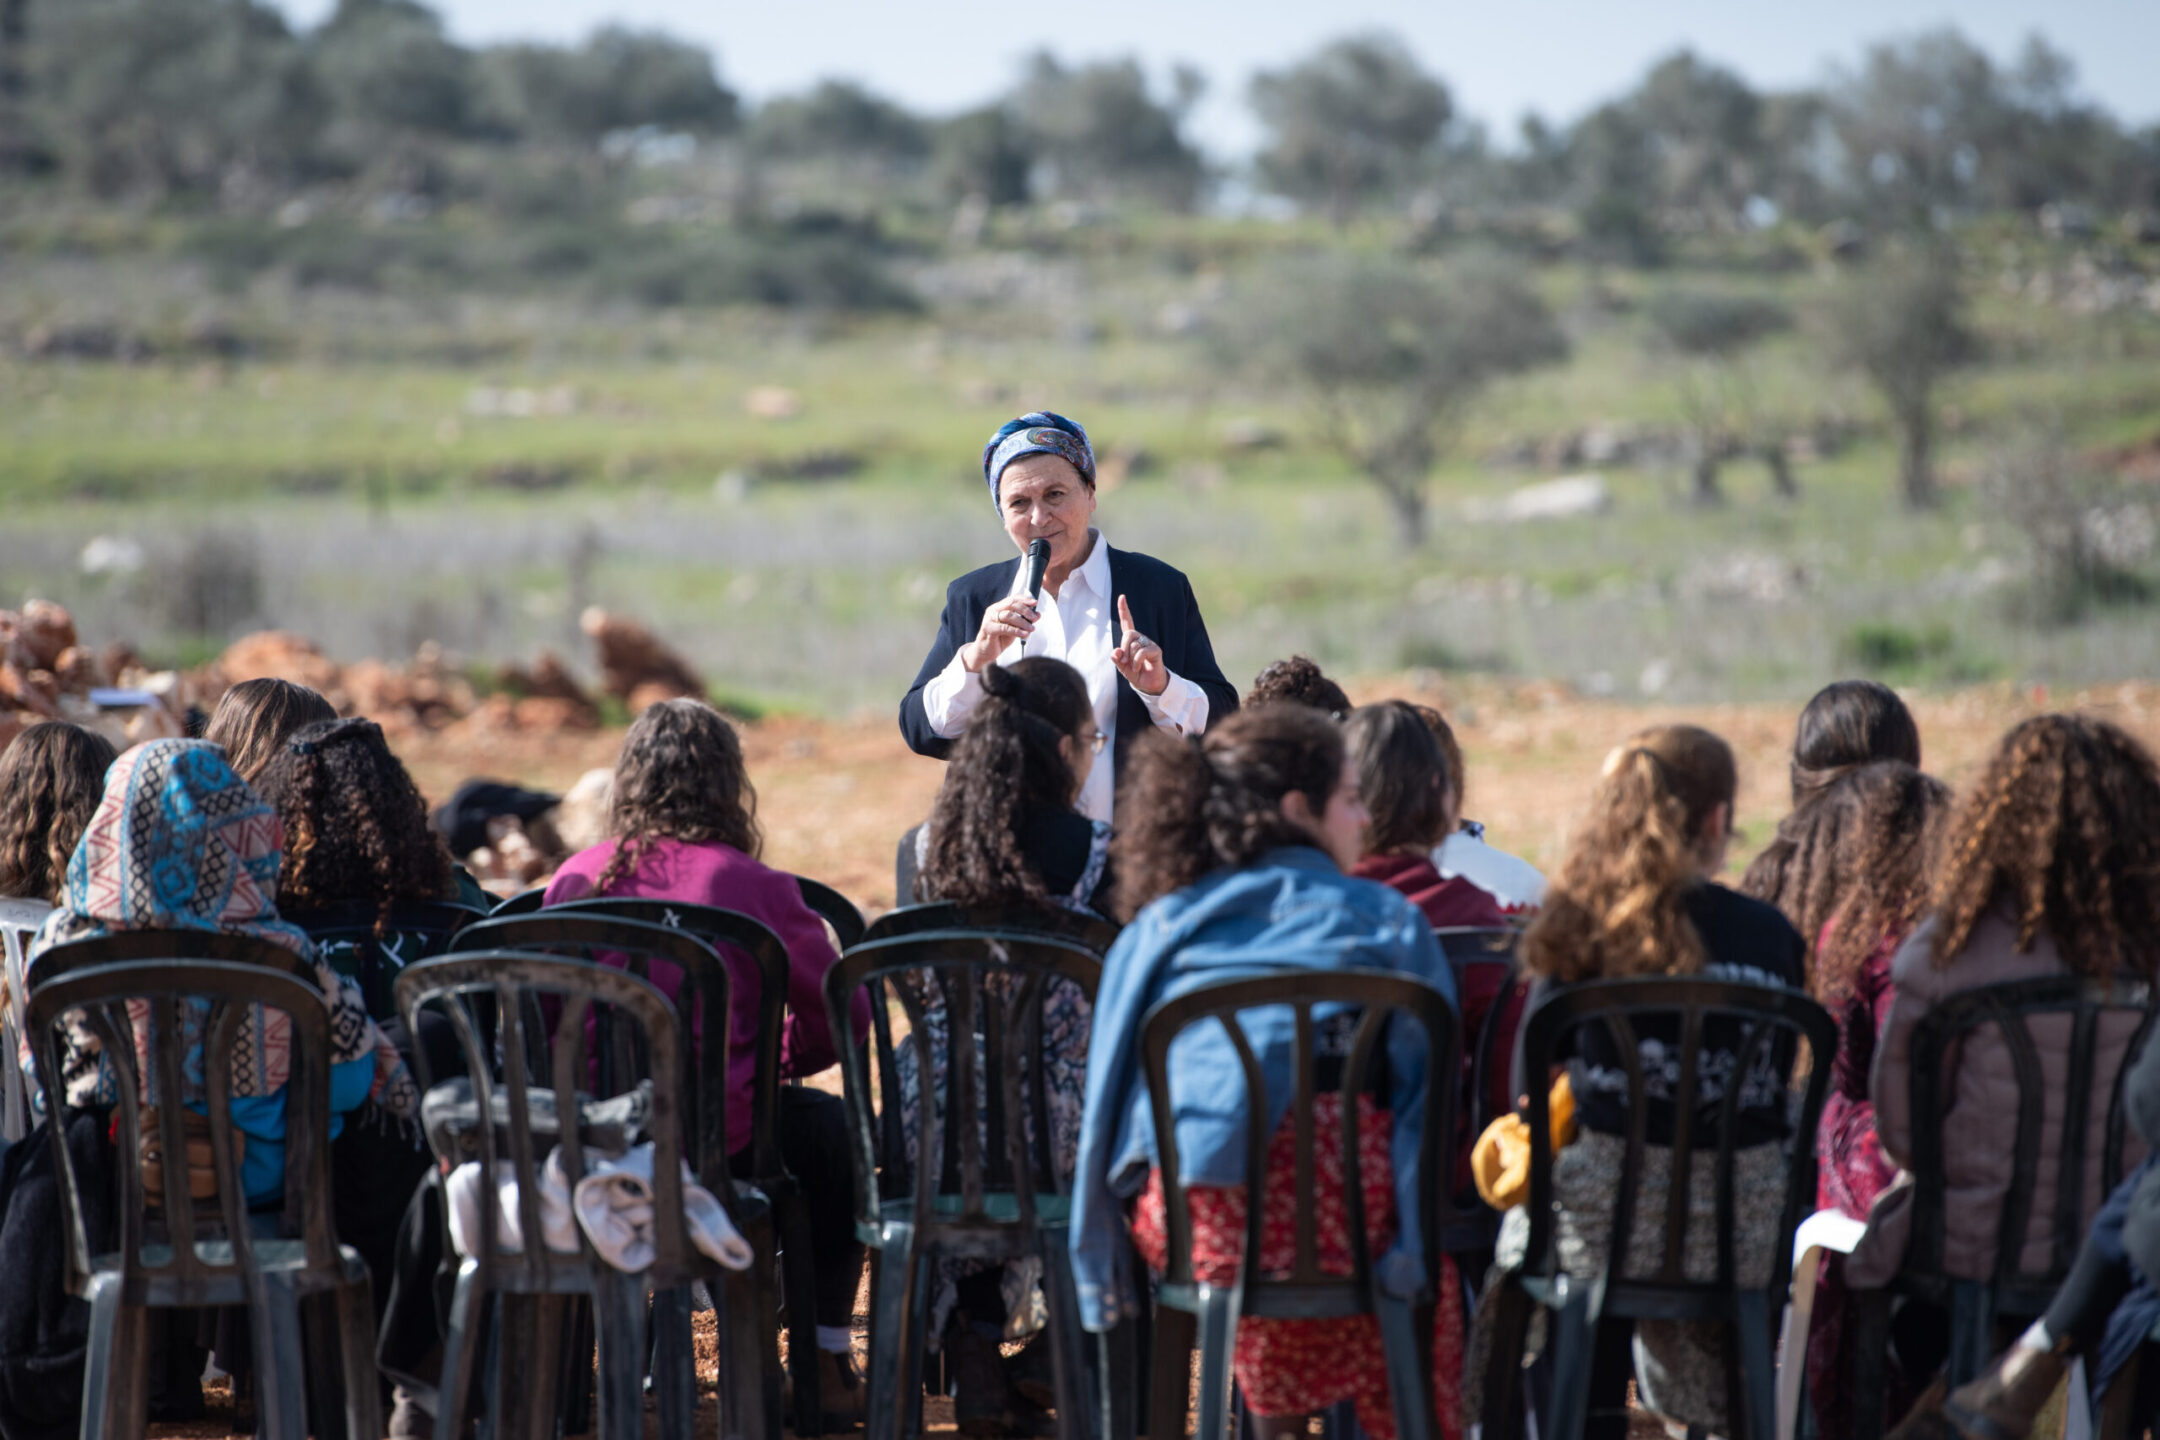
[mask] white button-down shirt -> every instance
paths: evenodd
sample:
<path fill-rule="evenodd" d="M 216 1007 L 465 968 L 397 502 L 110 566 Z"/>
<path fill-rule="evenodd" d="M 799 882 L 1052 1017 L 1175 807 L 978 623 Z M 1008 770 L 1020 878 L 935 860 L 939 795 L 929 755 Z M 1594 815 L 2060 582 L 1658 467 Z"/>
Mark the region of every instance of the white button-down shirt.
<path fill-rule="evenodd" d="M 1008 645 L 996 663 L 1011 664 L 1026 656 L 1044 656 L 1064 660 L 1079 672 L 1086 684 L 1105 746 L 1094 758 L 1076 807 L 1090 819 L 1110 822 L 1115 789 L 1114 750 L 1119 674 L 1111 658 L 1116 597 L 1112 589 L 1107 543 L 1098 531 L 1092 531 L 1089 557 L 1067 577 L 1054 598 L 1045 589 L 1034 629 L 1023 645 Z M 984 692 L 979 674 L 968 671 L 957 653 L 946 668 L 924 686 L 922 697 L 929 726 L 940 737 L 957 740 Z M 1209 711 L 1208 695 L 1196 684 L 1173 673 L 1159 697 L 1138 693 L 1155 725 L 1175 733 L 1198 734 L 1206 728 Z M 1025 564 L 1017 569 L 1009 596 L 1025 596 Z"/>

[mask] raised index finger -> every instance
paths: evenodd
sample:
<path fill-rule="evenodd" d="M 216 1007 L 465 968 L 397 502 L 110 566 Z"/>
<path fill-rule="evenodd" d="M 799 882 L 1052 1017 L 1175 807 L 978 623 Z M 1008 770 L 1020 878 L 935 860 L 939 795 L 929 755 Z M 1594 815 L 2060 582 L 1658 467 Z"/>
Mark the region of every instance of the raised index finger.
<path fill-rule="evenodd" d="M 1134 632 L 1135 628 L 1126 597 L 1121 593 L 1117 598 L 1117 604 L 1122 628 L 1128 637 Z"/>

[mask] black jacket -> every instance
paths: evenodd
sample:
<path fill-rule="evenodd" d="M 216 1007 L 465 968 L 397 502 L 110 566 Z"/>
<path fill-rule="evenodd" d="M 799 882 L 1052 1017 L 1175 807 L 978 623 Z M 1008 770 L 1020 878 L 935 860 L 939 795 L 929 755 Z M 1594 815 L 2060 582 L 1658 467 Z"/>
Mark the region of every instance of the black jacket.
<path fill-rule="evenodd" d="M 1208 695 L 1210 727 L 1237 709 L 1238 691 L 1221 673 L 1189 582 L 1182 573 L 1152 557 L 1108 548 L 1113 595 L 1112 634 L 1114 643 L 1122 638 L 1113 598 L 1124 595 L 1140 632 L 1160 645 L 1165 663 L 1173 674 L 1197 684 Z M 945 669 L 960 648 L 975 639 L 988 607 L 1009 596 L 1022 559 L 1018 556 L 968 573 L 949 585 L 940 632 L 898 712 L 901 731 L 913 751 L 929 757 L 947 759 L 954 742 L 935 735 L 929 724 L 922 697 L 923 687 Z M 1154 727 L 1144 701 L 1120 675 L 1114 742 L 1114 768 L 1122 776 L 1136 738 Z"/>

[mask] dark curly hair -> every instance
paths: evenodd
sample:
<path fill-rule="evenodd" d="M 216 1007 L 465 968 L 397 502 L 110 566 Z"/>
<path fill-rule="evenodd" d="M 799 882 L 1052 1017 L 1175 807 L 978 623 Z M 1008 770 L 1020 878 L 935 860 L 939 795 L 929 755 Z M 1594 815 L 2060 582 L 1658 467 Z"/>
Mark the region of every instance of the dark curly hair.
<path fill-rule="evenodd" d="M 106 737 L 70 723 L 54 721 L 32 725 L 16 736 L 0 755 L 0 896 L 60 902 L 69 859 L 102 798 L 106 772 L 117 756 Z"/>
<path fill-rule="evenodd" d="M 618 880 L 634 874 L 654 839 L 669 838 L 688 843 L 722 842 L 755 857 L 761 854 L 763 838 L 756 820 L 756 799 L 737 730 L 709 704 L 689 697 L 658 702 L 641 713 L 627 732 L 615 771 L 610 826 L 618 847 L 595 881 L 594 894 L 605 894 Z"/>
<path fill-rule="evenodd" d="M 1949 813 L 1951 794 L 1947 786 L 1902 761 L 1880 761 L 1846 771 L 1802 811 L 1807 823 L 1798 829 L 1792 873 L 1805 877 L 1786 913 L 1810 946 L 1809 988 L 1818 998 L 1829 1002 L 1848 994 L 1863 963 L 1878 949 L 1908 933 L 1927 904 L 1929 847 Z M 1826 926 L 1831 928 L 1827 945 L 1820 944 Z"/>
<path fill-rule="evenodd" d="M 1642 731 L 1607 756 L 1587 815 L 1520 946 L 1525 970 L 1564 983 L 1639 975 L 1685 975 L 1699 972 L 1706 960 L 1701 938 L 1686 909 L 1686 895 L 1700 880 L 1703 842 L 1713 813 L 1735 797 L 1737 776 L 1733 753 L 1722 737 L 1692 725 L 1668 725 Z"/>
<path fill-rule="evenodd" d="M 1796 915 L 1793 898 L 1810 887 L 1811 879 L 1797 860 L 1809 822 L 1807 813 L 1812 803 L 1848 771 L 1876 761 L 1899 761 L 1917 769 L 1921 759 L 1920 737 L 1912 714 L 1892 689 L 1873 680 L 1846 680 L 1824 687 L 1804 706 L 1797 725 L 1790 770 L 1793 809 L 1764 850 L 1750 863 L 1741 882 L 1742 891 Z"/>
<path fill-rule="evenodd" d="M 1078 780 L 1060 747 L 1060 741 L 1080 734 L 1092 711 L 1084 679 L 1069 663 L 1046 657 L 1029 657 L 1010 666 L 990 665 L 981 674 L 985 693 L 955 747 L 929 821 L 926 861 L 916 880 L 917 897 L 987 907 L 1016 902 L 1048 903 L 1041 877 L 1019 847 L 1019 829 L 1024 814 L 1070 808 Z"/>
<path fill-rule="evenodd" d="M 253 786 L 292 736 L 304 726 L 337 718 L 336 709 L 317 691 L 283 679 L 265 677 L 242 682 L 225 691 L 203 732 L 202 738 L 222 747 L 233 770 Z"/>
<path fill-rule="evenodd" d="M 1271 663 L 1256 676 L 1252 689 L 1241 702 L 1244 707 L 1284 701 L 1306 705 L 1340 720 L 1353 711 L 1352 703 L 1339 685 L 1323 674 L 1316 662 L 1301 654 Z"/>
<path fill-rule="evenodd" d="M 1305 796 L 1315 814 L 1322 812 L 1343 776 L 1345 748 L 1341 727 L 1313 708 L 1289 702 L 1242 708 L 1202 735 L 1176 739 L 1154 729 L 1139 739 L 1116 804 L 1117 832 L 1111 844 L 1119 915 L 1127 919 L 1151 901 L 1222 869 L 1247 865 L 1275 847 L 1318 844 L 1311 831 L 1284 816 L 1280 803 L 1293 791 Z"/>
<path fill-rule="evenodd" d="M 1450 791 L 1456 783 L 1444 751 L 1417 707 L 1396 699 L 1358 709 L 1344 722 L 1345 746 L 1358 773 L 1360 796 L 1371 817 L 1364 848 L 1368 855 L 1413 848 L 1424 852 L 1444 838 Z"/>
<path fill-rule="evenodd" d="M 2160 960 L 2160 773 L 2151 754 L 2123 730 L 2098 718 L 2051 713 L 2030 719 L 2008 731 L 1958 805 L 1945 836 L 1931 899 L 1936 922 L 1933 959 L 1944 967 L 1964 948 L 1980 914 L 2000 898 L 2015 909 L 2018 949 L 2027 950 L 2045 927 L 2070 970 L 2095 979 L 2123 970 L 2151 976 Z"/>
<path fill-rule="evenodd" d="M 375 722 L 358 717 L 316 722 L 300 727 L 270 761 L 254 784 L 264 799 L 277 808 L 287 837 L 280 875 L 280 910 L 298 916 L 344 904 L 376 904 L 380 931 L 397 901 L 440 899 L 456 892 L 452 861 L 443 840 L 431 824 L 425 800 Z"/>

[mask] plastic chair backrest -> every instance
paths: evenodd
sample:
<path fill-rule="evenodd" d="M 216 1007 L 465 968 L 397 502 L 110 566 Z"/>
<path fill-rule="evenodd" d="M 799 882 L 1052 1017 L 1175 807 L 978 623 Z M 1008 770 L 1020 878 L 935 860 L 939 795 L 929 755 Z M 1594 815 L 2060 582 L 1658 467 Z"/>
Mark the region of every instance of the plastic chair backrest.
<path fill-rule="evenodd" d="M 1778 986 L 1690 977 L 1641 977 L 1587 982 L 1549 989 L 1525 1018 L 1521 1043 L 1526 1075 L 1549 1074 L 1565 1035 L 1590 1025 L 1605 1025 L 1627 1071 L 1630 1128 L 1615 1197 L 1605 1280 L 1608 1296 L 1628 1287 L 1669 1292 L 1731 1291 L 1736 1288 L 1734 1160 L 1743 1083 L 1724 1083 L 1722 1097 L 1707 1093 L 1700 1063 L 1705 1026 L 1712 1017 L 1744 1026 L 1734 1050 L 1740 1078 L 1752 1074 L 1758 1054 L 1769 1065 L 1778 1037 L 1807 1041 L 1812 1059 L 1796 1124 L 1790 1132 L 1786 1195 L 1767 1294 L 1783 1295 L 1790 1267 L 1789 1238 L 1815 1197 L 1814 1134 L 1836 1052 L 1837 1026 L 1823 1008 L 1800 991 Z M 1660 1016 L 1677 1018 L 1680 1031 L 1677 1072 L 1659 1076 L 1669 1087 L 1672 1125 L 1667 1195 L 1689 1197 L 1699 1116 L 1716 1108 L 1716 1280 L 1692 1281 L 1685 1272 L 1690 1204 L 1670 1203 L 1665 1214 L 1662 1262 L 1653 1276 L 1627 1275 L 1637 1189 L 1646 1163 L 1648 1117 L 1651 1105 L 1635 1020 Z M 1549 1099 L 1545 1085 L 1528 1086 L 1531 1164 L 1526 1272 L 1550 1274 L 1555 1265 Z"/>
<path fill-rule="evenodd" d="M 31 1128 L 27 1090 L 16 1058 L 19 1052 L 20 1026 L 27 986 L 26 967 L 27 953 L 36 933 L 53 907 L 41 900 L 0 898 L 0 963 L 4 963 L 4 981 L 7 1003 L 0 1010 L 0 1138 L 12 1143 L 25 1137 Z"/>
<path fill-rule="evenodd" d="M 1911 1059 L 1913 1231 L 1902 1275 L 1923 1282 L 1948 1280 L 1943 1271 L 1945 1175 L 1941 1123 L 1948 1099 L 1943 1082 L 1955 1071 L 1944 1063 L 1964 1039 L 1981 1028 L 1995 1027 L 2010 1053 L 2018 1084 L 2014 1170 L 1997 1225 L 1995 1286 L 2053 1293 L 2083 1241 L 2090 1214 L 2124 1176 L 2124 1082 L 2152 1024 L 2156 991 L 2152 981 L 2125 977 L 2103 982 L 2065 975 L 1986 986 L 1950 995 L 1926 1012 L 1913 1029 Z M 2048 1089 L 2030 1024 L 2042 1016 L 2061 1016 L 2073 1028 L 2059 1148 L 2049 1160 L 2056 1166 L 2056 1209 L 2048 1219 L 2053 1237 L 2050 1269 L 2035 1275 L 2020 1268 L 2030 1230 Z M 2111 1010 L 2139 1017 L 2114 1075 L 2096 1075 L 2100 1021 Z M 2106 1089 L 2100 1193 L 2089 1197 L 2083 1191 L 2096 1082 Z"/>
<path fill-rule="evenodd" d="M 655 1291 L 671 1288 L 703 1273 L 683 1218 L 681 1119 L 683 1048 L 677 1010 L 651 982 L 623 970 L 526 951 L 466 951 L 421 962 L 401 973 L 395 987 L 400 1011 L 410 1029 L 423 1008 L 436 1007 L 452 1023 L 464 1052 L 479 1115 L 493 1116 L 498 1082 L 490 1076 L 491 1048 L 475 1018 L 484 1001 L 500 1017 L 509 1156 L 501 1155 L 492 1122 L 475 1126 L 482 1176 L 507 1159 L 517 1182 L 521 1251 L 505 1254 L 498 1245 L 498 1206 L 480 1204 L 478 1259 L 483 1266 L 518 1272 L 529 1288 L 546 1289 L 553 1273 L 569 1264 L 582 1273 L 600 1262 L 579 1227 L 577 1254 L 558 1254 L 541 1240 L 539 1174 L 547 1157 L 532 1129 L 530 1095 L 535 1086 L 551 1087 L 559 1103 L 559 1145 L 566 1177 L 585 1174 L 576 1100 L 588 1087 L 587 1016 L 598 1009 L 607 1012 L 602 1034 L 621 1021 L 637 1031 L 651 1063 L 644 1077 L 622 1075 L 597 1098 L 626 1092 L 642 1077 L 653 1084 L 646 1136 L 654 1145 L 655 1255 L 649 1278 Z M 536 1035 L 529 1029 L 550 1007 L 557 1013 Z"/>
<path fill-rule="evenodd" d="M 868 941 L 846 953 L 824 978 L 828 1016 L 840 1055 L 855 1158 L 859 1218 L 874 1226 L 880 1219 L 878 1153 L 864 1054 L 854 1028 L 850 1004 L 857 988 L 881 985 L 900 1001 L 911 1028 L 900 1043 L 911 1048 L 919 1081 L 918 1147 L 913 1158 L 887 1146 L 888 1185 L 903 1173 L 912 1183 L 914 1224 L 952 1234 L 966 1231 L 1034 1234 L 1039 1221 L 1038 1196 L 1065 1194 L 1052 1142 L 1044 1078 L 1041 1016 L 1051 981 L 1071 982 L 1092 1002 L 1102 967 L 1096 955 L 1072 940 L 1041 933 L 945 930 Z M 902 1103 L 894 1048 L 888 1039 L 877 1054 L 882 1105 L 890 1136 Z M 942 1096 L 932 1094 L 935 1063 L 929 1001 L 944 1012 L 949 1053 Z M 1011 1196 L 1013 1216 L 993 1215 L 987 1205 L 992 1196 Z M 978 1073 L 971 1038 L 981 1032 L 984 1064 Z M 936 1155 L 938 1164 L 914 1163 Z"/>
<path fill-rule="evenodd" d="M 1360 1098 L 1371 1090 L 1374 1062 L 1396 1017 L 1416 1024 L 1425 1036 L 1426 1101 L 1419 1136 L 1419 1216 L 1437 1217 L 1451 1135 L 1460 1038 L 1454 1009 L 1439 990 L 1414 976 L 1379 970 L 1339 969 L 1275 973 L 1206 985 L 1154 1005 L 1142 1023 L 1141 1048 L 1163 1181 L 1168 1285 L 1193 1285 L 1191 1214 L 1176 1144 L 1177 1097 L 1171 1093 L 1168 1057 L 1181 1032 L 1216 1022 L 1238 1058 L 1245 1082 L 1247 1231 L 1240 1281 L 1244 1313 L 1282 1315 L 1343 1313 L 1344 1302 L 1370 1310 L 1371 1268 L 1358 1151 Z M 1283 1007 L 1293 1011 L 1291 1119 L 1295 1136 L 1295 1268 L 1287 1278 L 1264 1275 L 1258 1262 L 1268 1189 L 1275 1181 L 1266 1162 L 1274 1130 L 1266 1113 L 1267 1082 L 1240 1016 L 1248 1012 Z M 1352 1268 L 1348 1275 L 1322 1270 L 1315 1181 L 1318 1137 L 1314 1113 L 1320 1061 L 1316 1009 L 1359 1012 L 1339 1077 L 1343 1122 L 1340 1138 Z M 1437 1295 L 1439 1239 L 1428 1232 L 1423 1247 L 1423 1299 Z"/>
<path fill-rule="evenodd" d="M 685 1043 L 677 1048 L 682 1068 L 675 1080 L 691 1143 L 691 1164 L 701 1183 L 723 1197 L 733 1194 L 727 1115 L 727 1067 L 734 989 L 730 966 L 697 932 L 623 914 L 602 914 L 551 908 L 538 914 L 481 919 L 460 933 L 456 955 L 485 951 L 511 951 L 564 958 L 623 971 L 650 983 L 655 963 L 673 966 L 681 973 L 673 1004 Z M 603 1037 L 591 1071 L 597 1084 L 612 1093 L 627 1088 L 630 1078 L 657 1071 L 657 1061 L 645 1052 L 636 1026 L 612 1024 L 595 1031 Z M 536 1011 L 524 1017 L 519 1031 L 533 1044 L 548 1024 Z M 484 1005 L 477 1014 L 484 1037 L 493 1021 Z M 526 1052 L 527 1067 L 540 1074 L 539 1052 Z M 720 1044 L 698 1043 L 701 1036 L 723 1037 Z M 500 1047 L 505 1058 L 511 1054 L 507 1032 Z"/>
<path fill-rule="evenodd" d="M 1481 970 L 1498 970 L 1499 980 L 1495 995 L 1481 1018 L 1478 1033 L 1461 1037 L 1472 1061 L 1471 1083 L 1465 1098 L 1472 1133 L 1481 1133 L 1500 1112 L 1513 1107 L 1505 1095 L 1506 1075 L 1511 1056 L 1499 1054 L 1500 1043 L 1509 1036 L 1506 1023 L 1517 979 L 1518 954 L 1522 931 L 1514 927 L 1435 927 L 1434 931 L 1454 971 L 1458 997 L 1470 995 L 1472 975 Z"/>
<path fill-rule="evenodd" d="M 541 916 L 597 915 L 659 925 L 694 936 L 715 951 L 731 972 L 731 1003 L 738 1018 L 755 1013 L 751 1146 L 753 1176 L 763 1178 L 783 1173 L 777 1139 L 780 1062 L 790 986 L 790 955 L 776 933 L 754 917 L 721 907 L 643 897 L 586 897 L 548 907 Z"/>
<path fill-rule="evenodd" d="M 803 901 L 831 927 L 837 939 L 837 948 L 842 951 L 852 948 L 865 938 L 866 923 L 859 909 L 836 889 L 817 880 L 798 876 L 797 881 Z"/>
<path fill-rule="evenodd" d="M 1075 940 L 1098 955 L 1105 954 L 1120 932 L 1120 926 L 1100 917 L 1059 907 L 1016 905 L 991 908 L 965 908 L 949 902 L 929 902 L 890 910 L 869 924 L 864 939 L 880 940 L 937 930 L 969 929 L 1027 933 L 1040 932 Z"/>
<path fill-rule="evenodd" d="M 61 1053 L 56 1024 L 68 1012 L 98 1040 L 116 1085 L 117 1253 L 124 1286 L 132 1291 L 153 1278 L 168 1290 L 194 1288 L 200 1303 L 216 1303 L 208 1287 L 240 1278 L 256 1288 L 254 1245 L 231 1112 L 231 1065 L 214 1061 L 201 1066 L 216 1193 L 205 1202 L 192 1199 L 183 1104 L 186 1055 L 166 1038 L 184 1034 L 181 1006 L 207 1004 L 199 1039 L 204 1057 L 228 1057 L 256 1007 L 282 1011 L 292 1023 L 285 1100 L 283 1234 L 303 1240 L 308 1268 L 339 1274 L 341 1262 L 330 1213 L 329 1134 L 330 1012 L 316 986 L 270 965 L 222 960 L 152 958 L 44 967 L 26 1009 L 40 1080 L 48 1095 L 59 1094 Z M 129 1002 L 147 1003 L 146 1029 L 163 1173 L 161 1204 L 172 1247 L 169 1265 L 148 1266 L 143 1250 L 150 1237 L 139 1140 L 142 1089 Z M 68 1146 L 55 1142 L 71 1293 L 84 1294 L 92 1267 L 80 1185 Z M 230 1246 L 230 1260 L 221 1263 L 193 1244 L 206 1221 Z M 295 960 L 290 951 L 257 940 L 252 943 Z"/>
<path fill-rule="evenodd" d="M 460 930 L 483 917 L 482 912 L 455 902 L 428 900 L 396 901 L 386 913 L 374 904 L 347 904 L 289 917 L 320 944 L 351 943 L 359 960 L 356 968 L 348 972 L 332 958 L 331 964 L 359 982 L 369 1014 L 380 1021 L 396 1014 L 391 985 L 395 971 L 419 960 L 448 952 Z M 408 943 L 418 946 L 413 954 L 402 953 Z M 391 937 L 387 948 L 382 937 Z"/>
<path fill-rule="evenodd" d="M 547 886 L 536 886 L 499 901 L 489 913 L 496 918 L 535 913 L 543 907 Z"/>

